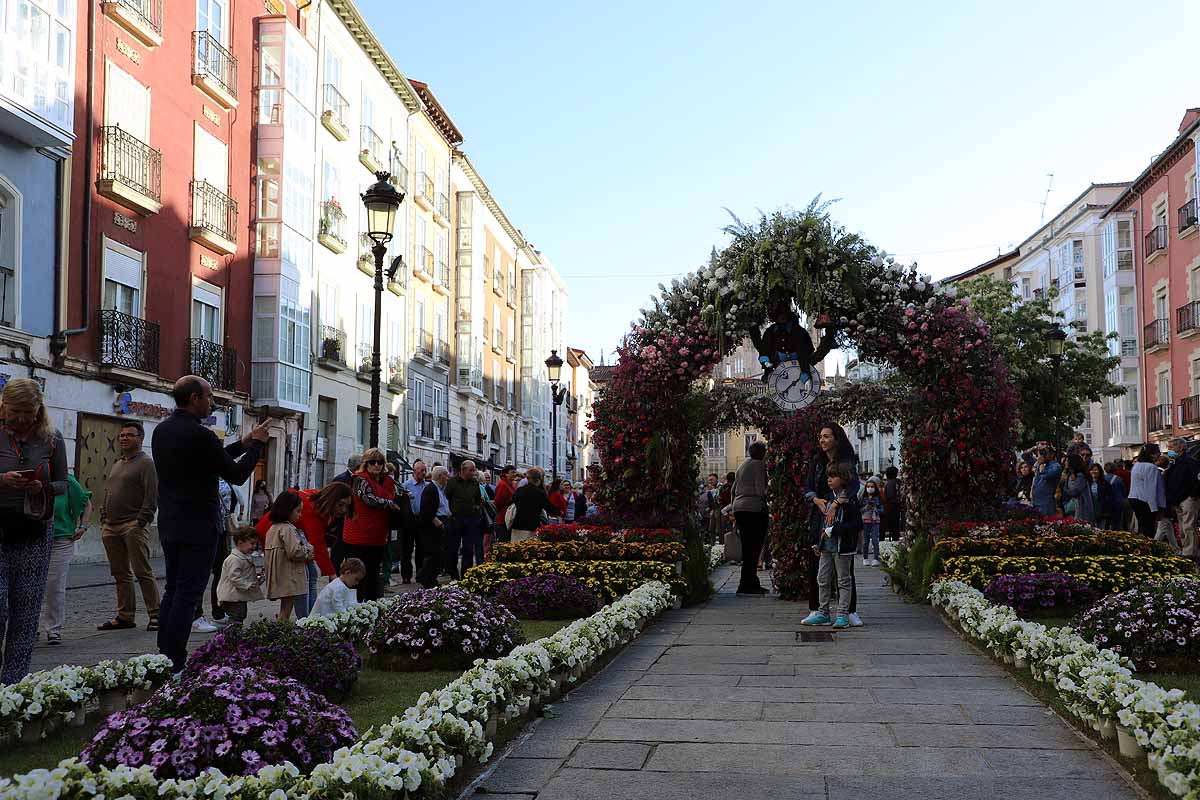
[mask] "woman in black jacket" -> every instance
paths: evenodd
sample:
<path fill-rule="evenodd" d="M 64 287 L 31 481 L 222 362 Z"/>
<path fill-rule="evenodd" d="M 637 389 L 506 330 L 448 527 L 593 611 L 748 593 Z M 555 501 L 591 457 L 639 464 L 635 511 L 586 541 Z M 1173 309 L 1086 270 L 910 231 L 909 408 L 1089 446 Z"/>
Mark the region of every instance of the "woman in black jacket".
<path fill-rule="evenodd" d="M 541 523 L 541 515 L 543 511 L 550 516 L 555 516 L 560 512 L 551 502 L 544 487 L 545 474 L 542 469 L 535 467 L 528 470 L 526 476 L 528 482 L 516 490 L 513 496 L 513 503 L 516 509 L 512 527 L 512 542 L 517 542 L 532 538 Z"/>
<path fill-rule="evenodd" d="M 437 584 L 438 570 L 442 548 L 442 532 L 446 522 L 450 516 L 449 503 L 444 491 L 449 479 L 449 472 L 444 466 L 438 466 L 433 469 L 430 480 L 422 490 L 417 521 L 422 558 L 416 576 L 416 581 L 426 588 L 434 588 Z"/>
<path fill-rule="evenodd" d="M 809 527 L 811 537 L 819 538 L 824 523 L 828 491 L 827 470 L 829 465 L 835 463 L 842 464 L 852 476 L 846 491 L 849 496 L 858 497 L 859 481 L 857 470 L 857 456 L 844 430 L 840 425 L 830 422 L 821 426 L 818 437 L 818 450 L 809 461 L 806 489 L 806 497 L 811 501 Z M 820 607 L 817 580 L 819 559 L 807 557 L 806 569 L 808 581 L 808 595 L 810 610 L 815 611 Z M 851 569 L 852 592 L 848 607 L 851 626 L 860 627 L 862 623 L 857 613 L 857 589 L 852 558 Z"/>

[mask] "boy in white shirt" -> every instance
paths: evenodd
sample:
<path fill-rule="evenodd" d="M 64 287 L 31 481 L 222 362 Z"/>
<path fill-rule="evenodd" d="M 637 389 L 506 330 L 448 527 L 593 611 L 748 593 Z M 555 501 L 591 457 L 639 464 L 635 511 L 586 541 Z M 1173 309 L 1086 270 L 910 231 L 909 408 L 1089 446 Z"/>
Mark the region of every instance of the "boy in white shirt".
<path fill-rule="evenodd" d="M 321 590 L 311 611 L 311 615 L 333 615 L 347 610 L 358 603 L 355 588 L 366 575 L 365 564 L 358 558 L 345 558 L 340 566 L 340 576 L 332 581 Z"/>

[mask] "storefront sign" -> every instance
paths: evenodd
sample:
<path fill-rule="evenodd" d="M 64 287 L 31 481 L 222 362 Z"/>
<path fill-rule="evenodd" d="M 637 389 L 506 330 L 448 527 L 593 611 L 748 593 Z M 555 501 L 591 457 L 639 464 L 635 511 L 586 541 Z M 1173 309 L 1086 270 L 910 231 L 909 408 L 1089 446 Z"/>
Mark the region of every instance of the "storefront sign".
<path fill-rule="evenodd" d="M 158 419 L 169 417 L 174 410 L 162 405 L 135 401 L 129 392 L 123 392 L 118 394 L 114 402 L 114 409 L 118 414 L 148 417 Z"/>
<path fill-rule="evenodd" d="M 116 40 L 116 49 L 131 60 L 135 64 L 140 64 L 141 60 L 141 55 L 122 39 L 118 37 Z"/>
<path fill-rule="evenodd" d="M 132 233 L 137 233 L 138 228 L 138 224 L 136 220 L 121 213 L 114 211 L 113 216 L 113 222 L 116 226 L 126 230 Z"/>

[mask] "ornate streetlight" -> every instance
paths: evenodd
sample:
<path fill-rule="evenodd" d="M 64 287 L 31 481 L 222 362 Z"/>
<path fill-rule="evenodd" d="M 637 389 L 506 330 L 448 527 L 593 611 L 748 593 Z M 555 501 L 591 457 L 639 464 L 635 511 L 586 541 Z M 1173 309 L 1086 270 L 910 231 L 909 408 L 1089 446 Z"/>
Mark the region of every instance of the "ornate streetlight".
<path fill-rule="evenodd" d="M 368 188 L 361 196 L 367 211 L 367 235 L 374 243 L 372 248 L 375 264 L 374 288 L 375 292 L 371 376 L 371 397 L 369 442 L 371 447 L 379 447 L 381 371 L 380 341 L 381 337 L 382 295 L 384 287 L 384 260 L 388 244 L 393 237 L 396 213 L 405 196 L 390 183 L 390 172 L 376 171 L 377 182 Z M 387 274 L 390 281 L 403 261 L 397 257 Z"/>
<path fill-rule="evenodd" d="M 895 465 L 895 456 L 896 448 L 894 444 L 890 444 L 888 448 L 889 456 L 889 461 L 890 465 Z"/>
<path fill-rule="evenodd" d="M 552 478 L 557 481 L 557 409 L 564 401 L 566 394 L 566 388 L 559 386 L 563 361 L 558 355 L 556 350 L 552 350 L 550 356 L 545 360 L 552 392 L 552 429 L 551 433 L 552 449 Z"/>
<path fill-rule="evenodd" d="M 1056 320 L 1045 332 L 1044 336 L 1053 372 L 1053 404 L 1052 413 L 1053 425 L 1052 444 L 1055 444 L 1059 433 L 1059 421 L 1058 416 L 1060 400 L 1060 370 L 1066 341 L 1068 334 L 1060 326 Z"/>

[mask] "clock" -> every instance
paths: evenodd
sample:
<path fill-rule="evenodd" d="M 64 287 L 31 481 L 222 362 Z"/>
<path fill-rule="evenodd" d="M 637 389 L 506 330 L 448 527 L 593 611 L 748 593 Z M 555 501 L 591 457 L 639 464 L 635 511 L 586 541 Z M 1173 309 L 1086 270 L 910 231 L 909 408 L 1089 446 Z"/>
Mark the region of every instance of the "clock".
<path fill-rule="evenodd" d="M 807 407 L 821 394 L 821 381 L 819 373 L 814 368 L 806 368 L 796 361 L 788 361 L 780 363 L 772 372 L 768 381 L 768 393 L 777 405 L 784 410 L 794 411 Z"/>

